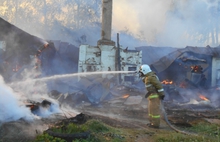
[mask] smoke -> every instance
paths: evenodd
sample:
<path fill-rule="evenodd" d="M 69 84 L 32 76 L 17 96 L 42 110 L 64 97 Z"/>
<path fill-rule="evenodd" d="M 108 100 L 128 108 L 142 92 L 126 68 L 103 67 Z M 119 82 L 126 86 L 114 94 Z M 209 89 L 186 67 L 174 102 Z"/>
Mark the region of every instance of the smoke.
<path fill-rule="evenodd" d="M 140 0 L 136 1 L 132 0 L 113 0 L 112 31 L 112 40 L 116 41 L 116 33 L 120 33 L 120 44 L 124 47 L 129 47 L 150 45 L 155 46 L 163 46 L 184 47 L 188 45 L 191 46 L 204 46 L 209 45 L 218 47 L 220 34 L 219 34 L 220 4 L 220 0 L 168 0 L 164 1 L 160 0 Z M 77 46 L 84 44 L 96 45 L 98 40 L 101 38 L 101 0 L 88 2 L 86 1 L 67 1 L 67 0 L 55 2 L 47 1 L 47 3 L 42 2 L 38 3 L 33 1 L 26 1 L 22 0 L 17 8 L 17 11 L 4 10 L 10 7 L 15 7 L 15 3 L 6 3 L 1 6 L 4 12 L 0 12 L 1 16 L 5 18 L 8 21 L 31 34 L 38 36 L 45 39 L 60 40 L 70 43 Z M 86 41 L 81 41 L 80 37 L 86 34 Z M 6 1 L 1 0 L 3 4 Z M 75 8 L 79 6 L 79 10 Z M 23 5 L 29 5 L 26 7 Z M 23 18 L 24 15 L 27 16 Z"/>
<path fill-rule="evenodd" d="M 161 1 L 155 0 L 157 1 L 145 0 L 134 1 L 132 0 L 120 0 L 118 1 L 114 1 L 113 12 L 113 29 L 119 31 L 123 30 L 126 28 L 132 33 L 136 36 L 141 32 L 144 32 L 144 35 L 147 39 L 150 42 L 154 41 L 154 39 L 157 33 L 161 32 L 163 30 L 166 18 L 165 14 L 169 9 L 171 1 L 172 0 L 165 1 Z"/>
<path fill-rule="evenodd" d="M 59 105 L 58 101 L 50 97 L 49 98 L 47 84 L 44 82 L 40 82 L 33 79 L 40 73 L 38 71 L 25 68 L 21 74 L 23 79 L 19 82 L 13 82 L 10 84 L 5 84 L 5 83 L 2 76 L 0 76 L 0 87 L 1 91 L 0 95 L 1 99 L 0 102 L 1 106 L 0 111 L 0 122 L 17 121 L 15 120 L 24 119 L 30 121 L 30 120 L 39 119 L 43 117 L 48 117 L 53 114 L 55 113 L 59 113 L 60 111 Z M 28 104 L 33 104 L 39 107 L 39 109 L 32 111 L 31 112 L 30 108 L 26 106 Z M 51 103 L 51 105 L 43 106 L 45 105 L 39 105 L 45 100 Z"/>
<path fill-rule="evenodd" d="M 118 0 L 113 2 L 114 3 L 113 10 L 113 29 L 116 31 L 122 31 L 127 29 L 136 37 L 142 33 L 142 38 L 144 38 L 148 44 L 158 46 L 165 46 L 184 47 L 188 45 L 201 46 L 205 46 L 208 44 L 213 44 L 217 45 L 219 44 L 216 33 L 218 32 L 219 25 L 214 25 L 219 18 L 219 2 L 216 0 L 168 0 L 164 1 L 158 0 L 141 0 L 137 1 L 129 0 Z M 213 40 L 215 38 L 210 39 L 211 33 L 216 38 Z"/>
<path fill-rule="evenodd" d="M 27 120 L 31 120 L 34 118 L 33 115 L 29 109 L 25 107 L 24 103 L 22 102 L 23 98 L 20 98 L 19 95 L 14 92 L 10 87 L 5 84 L 3 79 L 1 75 L 0 77 L 0 91 L 1 89 L 0 95 L 1 99 L 0 100 L 1 107 L 0 108 L 0 122 L 13 121 L 17 120 L 22 118 Z"/>

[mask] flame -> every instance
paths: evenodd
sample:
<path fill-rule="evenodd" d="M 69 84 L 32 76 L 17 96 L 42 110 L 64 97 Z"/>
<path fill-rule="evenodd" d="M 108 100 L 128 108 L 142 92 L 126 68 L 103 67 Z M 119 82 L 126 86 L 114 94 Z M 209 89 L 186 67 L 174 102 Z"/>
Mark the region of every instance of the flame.
<path fill-rule="evenodd" d="M 202 95 L 198 96 L 200 97 L 200 99 L 207 101 L 208 101 L 210 100 L 206 98 L 206 97 Z"/>
<path fill-rule="evenodd" d="M 173 84 L 173 81 L 164 80 L 160 83 L 165 84 L 167 85 L 168 84 Z"/>
<path fill-rule="evenodd" d="M 188 87 L 187 86 L 185 82 L 181 82 L 183 83 L 180 83 L 179 87 L 184 88 Z"/>
<path fill-rule="evenodd" d="M 47 48 L 49 45 L 49 43 L 45 43 L 44 46 L 44 48 Z"/>
<path fill-rule="evenodd" d="M 21 67 L 20 66 L 16 64 L 14 68 L 13 69 L 12 68 L 13 72 L 17 72 Z"/>
<path fill-rule="evenodd" d="M 32 109 L 36 106 L 32 105 L 31 104 L 30 109 Z"/>
<path fill-rule="evenodd" d="M 202 67 L 199 65 L 193 65 L 195 66 L 191 66 L 191 71 L 201 73 L 202 71 Z"/>
<path fill-rule="evenodd" d="M 216 90 L 220 90 L 220 87 L 217 87 Z"/>
<path fill-rule="evenodd" d="M 129 96 L 130 95 L 126 94 L 121 98 L 128 98 Z"/>

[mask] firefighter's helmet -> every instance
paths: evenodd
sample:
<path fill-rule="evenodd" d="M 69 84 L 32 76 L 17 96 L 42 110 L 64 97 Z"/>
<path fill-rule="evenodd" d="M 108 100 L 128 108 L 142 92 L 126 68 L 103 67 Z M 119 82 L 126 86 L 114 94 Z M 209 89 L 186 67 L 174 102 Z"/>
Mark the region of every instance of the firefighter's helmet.
<path fill-rule="evenodd" d="M 139 73 L 143 74 L 141 75 L 146 75 L 148 73 L 152 71 L 150 67 L 148 66 L 150 65 L 145 64 L 141 65 L 141 66 L 139 70 Z"/>

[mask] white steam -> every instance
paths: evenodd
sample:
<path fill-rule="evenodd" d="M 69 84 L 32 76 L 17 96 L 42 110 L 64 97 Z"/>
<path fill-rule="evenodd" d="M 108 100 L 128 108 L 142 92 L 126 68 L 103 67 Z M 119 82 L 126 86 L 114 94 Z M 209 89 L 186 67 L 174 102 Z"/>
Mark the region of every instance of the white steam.
<path fill-rule="evenodd" d="M 23 118 L 27 120 L 31 120 L 33 119 L 33 115 L 30 110 L 26 107 L 25 106 L 23 102 L 22 103 L 22 98 L 19 98 L 18 94 L 15 93 L 10 87 L 5 84 L 3 79 L 1 75 L 0 77 L 0 106 L 1 104 L 0 111 L 0 122 L 13 121 Z"/>
<path fill-rule="evenodd" d="M 46 83 L 34 81 L 33 79 L 38 72 L 37 72 L 33 70 L 24 70 L 23 73 L 23 77 L 25 81 L 18 82 L 14 82 L 10 84 L 6 85 L 4 81 L 2 76 L 0 76 L 0 98 L 1 96 L 0 103 L 0 122 L 2 122 L 15 121 L 20 119 L 31 120 L 38 119 L 42 117 L 48 117 L 53 114 L 56 113 L 60 113 L 60 110 L 58 101 L 53 99 L 48 96 L 48 91 Z M 30 108 L 25 105 L 28 104 L 32 104 L 37 105 L 37 103 L 41 103 L 45 100 L 46 100 L 52 104 L 47 106 L 46 107 L 42 105 L 39 105 L 39 109 L 33 112 L 31 112 Z"/>

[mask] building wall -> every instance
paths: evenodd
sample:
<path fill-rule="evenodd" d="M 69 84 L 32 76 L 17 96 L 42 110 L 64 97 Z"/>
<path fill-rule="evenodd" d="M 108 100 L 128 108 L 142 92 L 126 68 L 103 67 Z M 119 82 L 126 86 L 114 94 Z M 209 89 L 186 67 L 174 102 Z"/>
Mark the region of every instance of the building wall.
<path fill-rule="evenodd" d="M 212 78 L 211 82 L 211 86 L 213 87 L 217 85 L 218 84 L 220 84 L 220 58 L 213 57 L 212 62 L 212 69 L 211 78 Z"/>
<path fill-rule="evenodd" d="M 116 54 L 117 48 L 114 47 L 116 46 L 108 45 L 103 45 L 93 46 L 85 45 L 81 45 L 80 48 L 79 55 L 78 72 L 95 72 L 99 71 L 103 72 L 110 71 L 117 71 L 118 59 Z M 120 71 L 135 71 L 141 66 L 142 62 L 142 53 L 141 51 L 133 50 L 126 50 L 120 49 Z M 129 85 L 140 80 L 138 74 L 129 74 L 125 73 L 125 74 L 121 73 L 120 80 L 121 84 L 129 84 Z M 111 78 L 116 75 L 118 75 L 119 74 L 114 74 L 110 73 L 112 74 L 103 74 L 102 77 L 106 78 Z"/>

